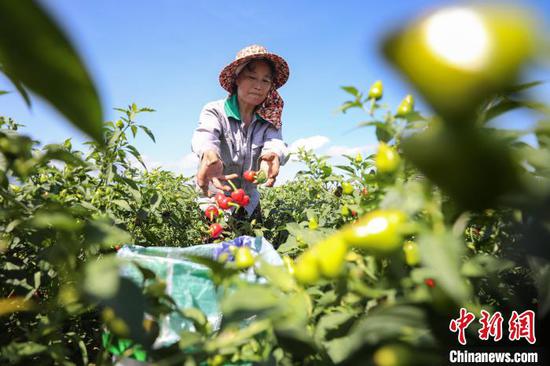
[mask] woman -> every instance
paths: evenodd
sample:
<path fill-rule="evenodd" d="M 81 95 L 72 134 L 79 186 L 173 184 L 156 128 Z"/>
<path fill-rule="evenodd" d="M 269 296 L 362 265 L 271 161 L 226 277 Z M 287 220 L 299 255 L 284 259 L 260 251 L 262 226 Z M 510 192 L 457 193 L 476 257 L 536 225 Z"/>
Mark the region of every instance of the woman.
<path fill-rule="evenodd" d="M 265 186 L 273 186 L 279 171 L 280 165 L 284 165 L 288 158 L 287 145 L 282 141 L 281 118 L 284 102 L 276 90 L 288 81 L 289 69 L 285 60 L 277 55 L 270 53 L 262 46 L 252 45 L 239 51 L 235 60 L 223 69 L 219 78 L 221 86 L 230 93 L 227 98 L 209 103 L 202 109 L 199 120 L 199 125 L 195 131 L 192 140 L 192 150 L 199 156 L 200 163 L 197 175 L 197 184 L 205 195 L 214 195 L 213 189 L 229 191 L 230 187 L 221 182 L 230 178 L 236 186 L 244 189 L 250 197 L 250 203 L 245 207 L 248 215 L 259 216 L 259 194 L 255 185 L 242 179 L 243 173 L 248 170 L 256 171 L 260 169 L 267 171 L 268 179 Z"/>

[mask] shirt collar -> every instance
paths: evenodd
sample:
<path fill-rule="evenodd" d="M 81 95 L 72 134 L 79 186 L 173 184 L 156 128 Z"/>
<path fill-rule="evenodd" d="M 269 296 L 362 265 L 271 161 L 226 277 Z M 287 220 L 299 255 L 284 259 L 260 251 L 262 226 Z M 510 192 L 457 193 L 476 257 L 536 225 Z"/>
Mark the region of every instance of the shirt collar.
<path fill-rule="evenodd" d="M 235 119 L 239 121 L 241 121 L 240 111 L 239 110 L 237 93 L 235 93 L 226 98 L 224 106 L 225 111 L 228 118 L 230 117 Z M 255 117 L 260 120 L 265 121 L 265 120 L 255 113 Z"/>

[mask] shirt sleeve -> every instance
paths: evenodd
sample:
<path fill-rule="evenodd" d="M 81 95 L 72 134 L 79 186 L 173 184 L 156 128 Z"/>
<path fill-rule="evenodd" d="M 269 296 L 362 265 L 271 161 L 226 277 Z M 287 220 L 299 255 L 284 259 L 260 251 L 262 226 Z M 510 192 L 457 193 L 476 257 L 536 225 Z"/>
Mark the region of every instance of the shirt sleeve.
<path fill-rule="evenodd" d="M 282 128 L 277 129 L 271 126 L 265 131 L 265 138 L 264 145 L 262 149 L 261 156 L 272 152 L 278 155 L 280 164 L 283 165 L 287 162 L 289 157 L 289 153 L 287 145 L 282 138 Z"/>
<path fill-rule="evenodd" d="M 202 110 L 200 114 L 198 127 L 195 130 L 192 139 L 192 151 L 201 159 L 205 151 L 212 150 L 216 152 L 220 157 L 220 136 L 222 131 L 222 127 L 216 110 L 207 105 Z"/>

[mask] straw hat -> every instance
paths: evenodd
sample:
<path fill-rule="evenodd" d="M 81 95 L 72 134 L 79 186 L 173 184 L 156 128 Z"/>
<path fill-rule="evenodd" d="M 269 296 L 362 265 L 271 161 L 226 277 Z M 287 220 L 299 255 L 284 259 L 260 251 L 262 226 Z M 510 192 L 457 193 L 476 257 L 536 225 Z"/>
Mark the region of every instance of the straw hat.
<path fill-rule="evenodd" d="M 288 79 L 289 75 L 289 68 L 287 62 L 281 57 L 275 54 L 268 52 L 265 47 L 258 45 L 251 45 L 240 50 L 237 54 L 235 60 L 225 67 L 220 73 L 219 80 L 222 87 L 230 93 L 233 93 L 236 78 L 240 67 L 252 60 L 259 59 L 265 59 L 271 61 L 274 66 L 275 70 L 273 81 L 274 88 L 277 89 L 284 85 Z"/>

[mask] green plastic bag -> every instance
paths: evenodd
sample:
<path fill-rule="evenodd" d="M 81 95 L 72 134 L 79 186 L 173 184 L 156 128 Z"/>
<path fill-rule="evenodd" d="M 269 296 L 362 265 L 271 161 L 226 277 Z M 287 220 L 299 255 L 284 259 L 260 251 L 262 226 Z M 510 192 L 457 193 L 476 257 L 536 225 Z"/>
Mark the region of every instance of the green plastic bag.
<path fill-rule="evenodd" d="M 130 245 L 125 245 L 118 251 L 117 256 L 128 263 L 121 268 L 121 275 L 130 279 L 141 285 L 143 277 L 139 270 L 132 262 L 136 263 L 154 272 L 158 278 L 166 281 L 166 293 L 172 297 L 180 309 L 194 307 L 200 309 L 205 315 L 213 330 L 219 329 L 223 315 L 220 311 L 219 301 L 220 296 L 211 278 L 210 271 L 206 266 L 189 261 L 188 256 L 200 256 L 215 259 L 222 253 L 227 254 L 230 245 L 250 247 L 253 254 L 260 257 L 264 261 L 273 265 L 283 265 L 282 259 L 270 243 L 262 237 L 256 237 L 242 236 L 231 241 L 215 244 L 198 245 L 184 248 L 174 247 L 145 247 Z M 181 331 L 195 331 L 193 323 L 177 314 L 173 313 L 161 320 L 159 335 L 153 346 L 155 348 L 166 347 L 180 340 Z M 255 275 L 254 268 L 250 269 L 242 274 L 250 282 L 264 280 Z"/>

